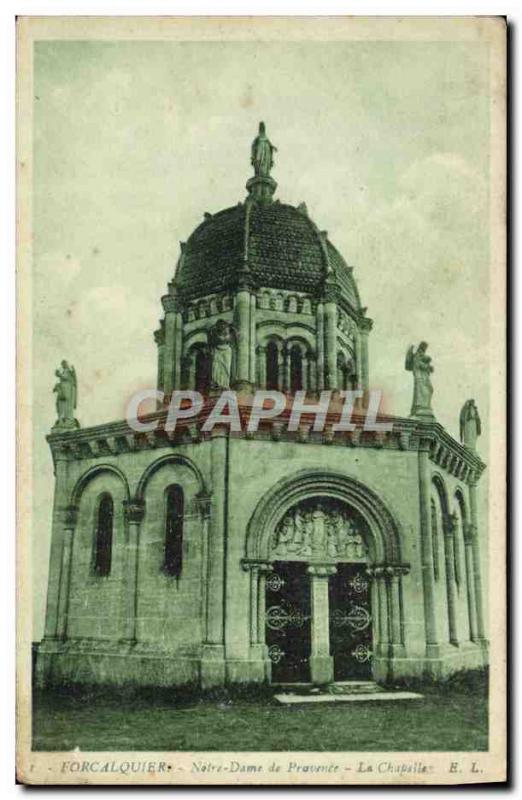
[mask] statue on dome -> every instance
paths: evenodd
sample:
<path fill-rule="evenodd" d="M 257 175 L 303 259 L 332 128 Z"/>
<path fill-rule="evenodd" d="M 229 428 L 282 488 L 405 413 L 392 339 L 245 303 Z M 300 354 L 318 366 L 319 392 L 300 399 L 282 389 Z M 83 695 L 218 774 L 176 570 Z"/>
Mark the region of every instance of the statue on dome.
<path fill-rule="evenodd" d="M 223 319 L 219 319 L 216 323 L 208 332 L 208 340 L 211 356 L 211 389 L 229 389 L 231 381 L 232 365 L 233 344 L 235 336 L 235 330 L 233 326 L 228 323 Z"/>
<path fill-rule="evenodd" d="M 460 412 L 460 439 L 463 444 L 471 450 L 475 450 L 477 438 L 481 435 L 481 422 L 478 410 L 475 403 L 474 399 L 468 399 L 465 403 Z"/>
<path fill-rule="evenodd" d="M 251 162 L 254 167 L 255 177 L 268 177 L 273 166 L 273 152 L 278 150 L 271 143 L 266 135 L 265 126 L 264 122 L 259 122 L 259 134 L 252 143 L 251 156 Z"/>
<path fill-rule="evenodd" d="M 405 370 L 413 372 L 414 382 L 414 391 L 411 412 L 411 416 L 434 417 L 431 405 L 432 396 L 434 391 L 430 376 L 434 369 L 431 363 L 431 357 L 426 354 L 428 344 L 424 341 L 419 344 L 416 352 L 412 344 L 407 352 L 405 362 Z"/>
<path fill-rule="evenodd" d="M 56 394 L 56 407 L 58 418 L 53 428 L 75 428 L 80 427 L 74 415 L 77 402 L 77 381 L 74 367 L 69 365 L 66 360 L 62 360 L 61 365 L 61 369 L 55 370 L 55 375 L 59 379 L 53 390 Z"/>

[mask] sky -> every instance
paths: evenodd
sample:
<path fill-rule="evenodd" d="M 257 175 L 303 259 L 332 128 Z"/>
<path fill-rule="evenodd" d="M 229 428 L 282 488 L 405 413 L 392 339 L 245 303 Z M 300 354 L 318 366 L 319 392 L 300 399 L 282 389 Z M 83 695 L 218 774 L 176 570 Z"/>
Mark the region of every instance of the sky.
<path fill-rule="evenodd" d="M 207 211 L 212 213 L 245 199 L 251 143 L 261 119 L 278 150 L 273 171 L 279 200 L 296 205 L 305 201 L 310 215 L 352 266 L 363 304 L 375 325 L 370 337 L 370 385 L 383 391 L 387 410 L 398 415 L 409 415 L 413 377 L 403 369 L 408 345 L 426 339 L 435 369 L 433 407 L 438 420 L 458 438 L 458 416 L 464 400 L 474 397 L 483 421 L 483 451 L 488 437 L 489 345 L 489 81 L 487 44 L 480 42 L 102 42 L 92 41 L 37 41 L 34 56 L 33 183 L 33 274 L 34 494 L 35 534 L 33 554 L 34 638 L 40 638 L 44 616 L 53 487 L 52 460 L 45 438 L 55 420 L 54 371 L 64 357 L 76 367 L 79 393 L 77 415 L 83 427 L 124 417 L 127 400 L 135 390 L 156 385 L 156 348 L 152 337 L 161 315 L 160 299 L 173 275 L 181 241 L 185 241 Z"/>

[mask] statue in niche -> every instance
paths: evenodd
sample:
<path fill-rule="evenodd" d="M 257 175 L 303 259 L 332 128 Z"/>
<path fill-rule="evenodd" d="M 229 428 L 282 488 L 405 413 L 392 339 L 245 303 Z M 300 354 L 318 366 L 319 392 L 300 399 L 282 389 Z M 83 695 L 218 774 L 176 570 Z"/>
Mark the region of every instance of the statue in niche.
<path fill-rule="evenodd" d="M 53 390 L 56 394 L 56 401 L 57 419 L 54 428 L 78 428 L 79 424 L 74 415 L 77 404 L 77 380 L 74 367 L 69 365 L 66 360 L 62 360 L 61 365 L 61 369 L 56 370 L 55 375 L 59 379 Z"/>
<path fill-rule="evenodd" d="M 232 369 L 233 345 L 235 337 L 235 331 L 234 327 L 221 318 L 208 330 L 208 340 L 211 356 L 211 388 L 216 389 L 226 389 L 230 388 Z"/>
<path fill-rule="evenodd" d="M 431 402 L 433 393 L 433 387 L 430 376 L 434 369 L 431 363 L 431 357 L 426 354 L 428 344 L 422 340 L 415 352 L 413 344 L 407 352 L 405 362 L 405 370 L 413 372 L 414 382 L 414 391 L 411 412 L 411 416 L 425 416 L 434 417 L 431 406 Z"/>
<path fill-rule="evenodd" d="M 270 171 L 273 166 L 273 154 L 277 149 L 269 140 L 266 134 L 265 123 L 260 121 L 258 135 L 252 143 L 251 154 L 251 162 L 253 166 L 256 177 L 269 177 Z"/>
<path fill-rule="evenodd" d="M 481 422 L 478 410 L 473 399 L 468 399 L 462 408 L 460 415 L 460 440 L 465 446 L 472 450 L 476 450 L 477 437 L 481 435 Z"/>

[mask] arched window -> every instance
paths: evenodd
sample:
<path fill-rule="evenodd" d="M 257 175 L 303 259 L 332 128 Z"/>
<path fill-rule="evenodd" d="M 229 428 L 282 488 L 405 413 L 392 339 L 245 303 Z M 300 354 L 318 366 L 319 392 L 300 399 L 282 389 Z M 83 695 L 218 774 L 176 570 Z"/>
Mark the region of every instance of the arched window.
<path fill-rule="evenodd" d="M 291 349 L 290 354 L 290 390 L 292 394 L 303 388 L 302 361 L 302 356 L 301 349 L 298 345 L 294 345 Z"/>
<path fill-rule="evenodd" d="M 170 485 L 165 492 L 165 539 L 164 562 L 163 569 L 166 574 L 178 577 L 181 573 L 182 567 L 183 529 L 184 500 L 182 488 L 178 485 Z"/>
<path fill-rule="evenodd" d="M 279 376 L 278 351 L 277 344 L 273 341 L 269 341 L 266 348 L 266 388 L 269 390 L 279 390 Z"/>
<path fill-rule="evenodd" d="M 210 371 L 209 358 L 207 352 L 203 348 L 199 348 L 196 352 L 195 361 L 195 390 L 203 394 L 207 393 L 209 387 Z"/>
<path fill-rule="evenodd" d="M 436 501 L 432 498 L 430 503 L 432 548 L 434 577 L 437 581 L 440 575 L 439 546 L 439 530 Z"/>
<path fill-rule="evenodd" d="M 96 575 L 103 576 L 109 575 L 111 570 L 112 544 L 114 507 L 112 498 L 110 494 L 104 494 L 100 497 L 96 513 L 95 526 L 95 536 L 93 560 L 93 571 Z"/>

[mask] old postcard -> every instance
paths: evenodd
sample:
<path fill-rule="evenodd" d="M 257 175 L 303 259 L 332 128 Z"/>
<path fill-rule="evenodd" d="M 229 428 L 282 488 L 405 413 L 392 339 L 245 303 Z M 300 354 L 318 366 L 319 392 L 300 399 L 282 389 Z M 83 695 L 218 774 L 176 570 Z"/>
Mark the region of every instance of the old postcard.
<path fill-rule="evenodd" d="M 506 780 L 505 343 L 506 29 L 502 18 L 25 18 L 18 20 L 18 779 L 28 784 L 464 784 Z"/>

